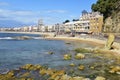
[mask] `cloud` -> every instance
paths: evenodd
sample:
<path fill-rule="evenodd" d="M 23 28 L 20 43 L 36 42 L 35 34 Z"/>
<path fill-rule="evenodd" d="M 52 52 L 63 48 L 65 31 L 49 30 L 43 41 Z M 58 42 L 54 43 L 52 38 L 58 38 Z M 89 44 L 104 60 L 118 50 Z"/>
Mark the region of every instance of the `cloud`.
<path fill-rule="evenodd" d="M 37 14 L 31 11 L 21 11 L 17 10 L 19 11 L 12 10 L 8 10 L 0 9 L 0 20 L 6 20 L 4 19 L 10 20 L 14 20 L 26 23 L 33 22 L 34 22 L 35 18 L 35 17 Z"/>
<path fill-rule="evenodd" d="M 5 2 L 0 2 L 0 6 L 8 6 L 9 4 Z"/>
<path fill-rule="evenodd" d="M 11 20 L 20 22 L 25 24 L 32 23 L 37 24 L 37 23 L 39 19 L 43 19 L 43 22 L 46 24 L 53 24 L 57 23 L 62 22 L 62 21 L 65 17 L 63 13 L 64 13 L 68 12 L 64 10 L 53 10 L 39 11 L 34 11 L 20 10 L 12 10 L 4 9 L 0 9 L 0 20 Z"/>

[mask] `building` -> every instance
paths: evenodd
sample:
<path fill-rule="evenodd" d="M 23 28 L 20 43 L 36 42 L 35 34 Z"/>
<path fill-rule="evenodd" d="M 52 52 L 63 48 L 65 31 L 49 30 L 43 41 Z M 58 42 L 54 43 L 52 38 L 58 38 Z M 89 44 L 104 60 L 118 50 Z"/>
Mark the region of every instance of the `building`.
<path fill-rule="evenodd" d="M 50 32 L 55 32 L 55 30 L 54 25 L 49 25 L 47 26 L 46 27 L 47 31 Z"/>
<path fill-rule="evenodd" d="M 57 35 L 58 34 L 63 34 L 65 30 L 65 28 L 64 24 L 60 24 L 58 23 L 54 25 L 54 29 Z"/>
<path fill-rule="evenodd" d="M 69 22 L 64 24 L 65 26 L 65 32 L 69 32 L 68 33 L 70 32 L 81 33 L 90 33 L 90 24 L 89 23 L 91 22 L 87 21 L 76 21 L 72 22 Z"/>
<path fill-rule="evenodd" d="M 39 19 L 38 22 L 38 27 L 37 31 L 42 32 L 40 31 L 44 31 L 42 30 L 44 25 L 43 24 L 43 19 Z"/>
<path fill-rule="evenodd" d="M 80 17 L 80 21 L 89 21 L 90 29 L 91 32 L 96 33 L 101 33 L 102 32 L 103 24 L 103 15 L 99 13 L 101 12 L 94 12 L 88 13 L 86 12 L 81 14 L 83 15 Z"/>

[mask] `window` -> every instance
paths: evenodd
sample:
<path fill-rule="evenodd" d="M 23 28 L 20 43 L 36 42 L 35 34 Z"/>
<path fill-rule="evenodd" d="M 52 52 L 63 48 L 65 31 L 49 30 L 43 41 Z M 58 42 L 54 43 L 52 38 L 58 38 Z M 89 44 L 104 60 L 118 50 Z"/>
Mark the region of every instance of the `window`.
<path fill-rule="evenodd" d="M 89 29 L 90 29 L 89 25 L 88 28 Z"/>

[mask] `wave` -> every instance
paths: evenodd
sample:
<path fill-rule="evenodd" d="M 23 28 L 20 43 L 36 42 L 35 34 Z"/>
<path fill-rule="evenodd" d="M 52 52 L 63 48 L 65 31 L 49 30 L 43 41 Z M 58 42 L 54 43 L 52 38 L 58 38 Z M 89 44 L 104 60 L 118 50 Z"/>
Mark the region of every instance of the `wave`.
<path fill-rule="evenodd" d="M 0 37 L 0 40 L 7 40 L 16 39 L 20 39 L 22 37 L 20 36 L 18 37 Z M 41 37 L 30 37 L 30 39 L 44 39 Z"/>
<path fill-rule="evenodd" d="M 44 39 L 41 37 L 31 37 L 34 39 Z"/>
<path fill-rule="evenodd" d="M 0 37 L 0 41 L 1 40 L 13 39 L 12 37 Z"/>

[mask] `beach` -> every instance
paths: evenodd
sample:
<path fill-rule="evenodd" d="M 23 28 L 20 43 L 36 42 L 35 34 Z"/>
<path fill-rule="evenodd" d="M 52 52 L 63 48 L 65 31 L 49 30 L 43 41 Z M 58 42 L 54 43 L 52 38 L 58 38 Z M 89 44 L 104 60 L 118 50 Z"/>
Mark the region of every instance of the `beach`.
<path fill-rule="evenodd" d="M 102 39 L 104 40 L 100 39 L 93 38 L 87 37 L 81 37 L 75 36 L 77 37 L 71 37 L 63 35 L 58 35 L 55 37 L 54 38 L 55 33 L 51 32 L 12 32 L 8 31 L 10 32 L 6 31 L 1 33 L 13 33 L 26 34 L 36 34 L 41 35 L 45 38 L 43 39 L 56 40 L 62 40 L 75 41 L 79 41 L 94 45 L 96 45 L 97 48 L 97 46 L 100 47 L 104 48 L 105 45 L 107 41 L 107 39 Z M 114 51 L 118 53 L 120 53 L 119 49 L 120 51 L 120 43 L 116 42 L 114 42 L 112 46 L 115 50 Z M 85 36 L 86 36 L 86 35 L 85 34 Z"/>

